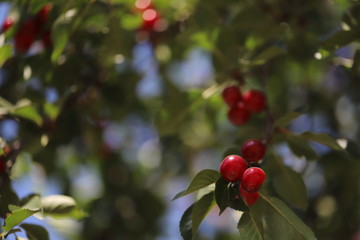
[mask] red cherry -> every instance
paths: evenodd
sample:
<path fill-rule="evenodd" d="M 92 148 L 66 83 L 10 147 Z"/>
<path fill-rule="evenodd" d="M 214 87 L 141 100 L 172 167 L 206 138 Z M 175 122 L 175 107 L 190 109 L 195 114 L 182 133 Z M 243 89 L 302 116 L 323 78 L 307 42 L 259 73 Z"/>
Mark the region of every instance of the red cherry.
<path fill-rule="evenodd" d="M 15 48 L 19 51 L 24 52 L 28 50 L 34 41 L 39 32 L 39 28 L 35 20 L 33 19 L 26 19 L 20 28 L 15 36 Z"/>
<path fill-rule="evenodd" d="M 241 184 L 244 190 L 251 193 L 257 192 L 260 188 L 266 177 L 266 175 L 264 171 L 260 168 L 256 167 L 251 167 L 247 169 L 246 170 L 243 175 L 241 182 Z"/>
<path fill-rule="evenodd" d="M 143 21 L 142 25 L 141 30 L 147 31 L 151 31 L 153 30 L 156 23 L 160 18 L 159 14 L 156 10 L 152 8 L 147 8 L 142 14 Z"/>
<path fill-rule="evenodd" d="M 236 182 L 242 179 L 243 174 L 247 167 L 247 164 L 245 160 L 241 157 L 237 155 L 228 155 L 222 162 L 220 166 L 220 173 L 222 177 L 226 180 L 230 182 Z"/>
<path fill-rule="evenodd" d="M 50 11 L 52 8 L 52 4 L 50 3 L 45 4 L 41 9 L 40 9 L 36 15 L 36 19 L 39 24 L 41 25 L 45 24 L 48 20 Z"/>
<path fill-rule="evenodd" d="M 246 191 L 246 189 L 245 191 L 241 185 L 239 187 L 239 191 L 240 195 L 246 204 L 249 206 L 253 205 L 258 200 L 260 196 L 258 192 L 251 193 Z"/>
<path fill-rule="evenodd" d="M 239 103 L 231 108 L 228 112 L 228 115 L 227 115 L 230 122 L 236 126 L 238 126 L 242 125 L 246 123 L 250 120 L 251 115 L 250 113 L 242 102 Z"/>
<path fill-rule="evenodd" d="M 10 17 L 7 17 L 3 23 L 2 28 L 2 32 L 6 32 L 14 23 L 14 19 Z"/>
<path fill-rule="evenodd" d="M 230 107 L 234 106 L 239 103 L 242 99 L 242 95 L 238 86 L 228 86 L 230 87 L 226 87 L 222 92 L 222 95 L 223 99 Z"/>
<path fill-rule="evenodd" d="M 260 141 L 255 139 L 252 139 L 247 141 L 243 144 L 241 149 L 242 155 L 245 159 L 246 160 L 250 162 L 253 162 L 261 160 L 264 157 L 265 153 L 265 145 L 261 142 Z"/>
<path fill-rule="evenodd" d="M 244 92 L 243 99 L 244 103 L 246 107 L 249 111 L 253 113 L 257 113 L 262 112 L 265 108 L 266 103 L 266 99 L 264 93 L 260 91 L 254 90 L 252 90 L 245 93 Z"/>

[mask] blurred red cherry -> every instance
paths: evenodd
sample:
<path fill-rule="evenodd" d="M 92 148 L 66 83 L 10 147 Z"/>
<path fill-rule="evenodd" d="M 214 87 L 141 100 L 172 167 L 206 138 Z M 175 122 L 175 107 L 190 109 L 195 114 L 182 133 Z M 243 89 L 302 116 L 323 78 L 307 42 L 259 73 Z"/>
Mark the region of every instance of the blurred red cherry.
<path fill-rule="evenodd" d="M 13 18 L 8 16 L 3 23 L 2 28 L 3 29 L 0 31 L 5 32 L 14 24 L 14 20 Z"/>
<path fill-rule="evenodd" d="M 30 48 L 32 44 L 35 40 L 37 36 L 39 31 L 39 27 L 37 23 L 34 19 L 31 18 L 24 21 L 15 36 L 15 46 L 16 50 L 21 52 L 25 52 Z"/>
<path fill-rule="evenodd" d="M 40 9 L 36 15 L 36 21 L 37 21 L 39 25 L 44 25 L 48 21 L 50 12 L 52 8 L 52 3 L 47 3 Z"/>

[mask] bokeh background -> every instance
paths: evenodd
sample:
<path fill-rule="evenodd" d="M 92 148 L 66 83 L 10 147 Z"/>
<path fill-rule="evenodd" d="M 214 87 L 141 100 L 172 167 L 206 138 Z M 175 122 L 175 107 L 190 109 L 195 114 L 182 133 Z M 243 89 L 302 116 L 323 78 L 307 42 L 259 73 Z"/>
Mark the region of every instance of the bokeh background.
<path fill-rule="evenodd" d="M 0 114 L 0 137 L 11 145 L 21 143 L 21 150 L 10 173 L 12 190 L 21 198 L 35 192 L 42 195 L 61 194 L 72 196 L 90 216 L 80 221 L 65 219 L 47 219 L 43 221 L 32 217 L 25 221 L 43 225 L 50 233 L 51 239 L 141 240 L 146 239 L 181 239 L 178 224 L 183 213 L 197 196 L 191 195 L 171 202 L 174 195 L 187 187 L 192 177 L 202 169 L 217 169 L 226 152 L 250 138 L 263 138 L 266 131 L 265 114 L 254 115 L 249 123 L 240 127 L 233 126 L 227 119 L 227 107 L 221 97 L 221 91 L 227 85 L 238 84 L 242 90 L 255 89 L 265 91 L 272 116 L 276 119 L 300 107 L 304 114 L 292 121 L 288 129 L 295 133 L 310 131 L 327 133 L 342 141 L 349 153 L 345 156 L 321 144 L 310 143 L 318 157 L 311 159 L 296 152 L 283 138 L 275 138 L 270 148 L 278 155 L 283 163 L 303 176 L 310 205 L 307 211 L 296 211 L 313 230 L 319 239 L 360 239 L 359 177 L 360 55 L 359 47 L 360 17 L 359 1 L 334 0 L 330 1 L 292 0 L 257 1 L 175 0 L 72 0 L 66 1 L 18 0 L 0 2 L 0 23 L 10 16 L 14 18 L 14 24 L 7 32 L 0 35 L 0 50 L 5 46 L 11 46 L 10 56 L 1 56 L 0 83 L 0 107 L 25 101 L 27 108 L 20 114 Z M 36 14 L 42 6 L 50 3 L 52 7 L 47 22 L 42 27 L 51 31 L 51 43 L 49 47 L 38 37 L 27 51 L 16 50 L 14 38 L 24 20 Z M 241 213 L 228 209 L 220 217 L 216 207 L 201 225 L 196 239 L 238 239 L 237 223 Z M 345 30 L 352 33 L 337 33 Z"/>

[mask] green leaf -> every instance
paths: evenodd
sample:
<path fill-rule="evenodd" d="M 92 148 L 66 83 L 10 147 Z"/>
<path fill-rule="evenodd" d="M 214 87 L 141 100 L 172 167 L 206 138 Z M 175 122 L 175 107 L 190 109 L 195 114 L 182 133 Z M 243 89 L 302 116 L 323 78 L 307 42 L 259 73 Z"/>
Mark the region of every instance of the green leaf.
<path fill-rule="evenodd" d="M 296 155 L 300 157 L 304 156 L 305 157 L 309 160 L 317 159 L 317 154 L 313 148 L 310 145 L 308 141 L 293 134 L 289 133 L 290 134 L 285 134 L 285 137 L 288 145 L 292 152 Z"/>
<path fill-rule="evenodd" d="M 2 232 L 0 235 L 0 239 L 6 238 L 5 239 L 11 234 L 16 233 L 22 232 L 21 231 L 21 229 L 17 228 L 14 228 L 7 232 Z"/>
<path fill-rule="evenodd" d="M 58 58 L 62 53 L 67 44 L 69 37 L 71 25 L 74 17 L 76 16 L 77 12 L 75 9 L 72 9 L 68 11 L 59 16 L 55 21 L 53 25 L 51 35 L 52 35 L 53 43 L 53 51 L 51 56 L 51 60 L 52 62 L 56 62 Z"/>
<path fill-rule="evenodd" d="M 239 196 L 239 185 L 237 184 L 233 184 L 229 186 L 229 207 L 235 210 L 240 211 L 247 211 L 249 210 L 248 206 L 244 203 L 243 199 Z"/>
<path fill-rule="evenodd" d="M 68 29 L 63 26 L 59 27 L 55 27 L 57 28 L 53 29 L 52 34 L 54 41 L 54 46 L 53 51 L 51 56 L 51 60 L 52 62 L 56 62 L 59 56 L 60 56 L 66 45 L 69 37 L 68 33 Z"/>
<path fill-rule="evenodd" d="M 45 103 L 44 106 L 44 110 L 48 117 L 52 118 L 50 119 L 55 119 L 58 115 L 60 111 L 60 108 L 57 106 L 53 104 L 49 103 Z"/>
<path fill-rule="evenodd" d="M 317 142 L 338 151 L 344 151 L 339 145 L 336 140 L 336 139 L 329 135 L 330 134 L 322 133 L 317 133 L 311 132 L 307 131 L 309 132 L 305 132 L 299 135 L 298 136 L 311 141 Z"/>
<path fill-rule="evenodd" d="M 71 212 L 76 206 L 76 203 L 74 199 L 68 196 L 60 195 L 50 195 L 52 196 L 48 196 L 41 199 L 41 203 L 43 210 L 44 214 L 67 214 Z"/>
<path fill-rule="evenodd" d="M 25 197 L 20 200 L 19 204 L 22 208 L 33 209 L 41 208 L 41 199 L 39 194 L 32 193 Z"/>
<path fill-rule="evenodd" d="M 88 214 L 78 207 L 75 201 L 72 197 L 61 195 L 50 195 L 52 196 L 48 196 L 41 199 L 41 205 L 43 209 L 43 215 L 58 218 L 64 218 L 64 217 L 68 218 L 81 219 L 87 216 L 88 216 Z"/>
<path fill-rule="evenodd" d="M 194 204 L 192 204 L 184 213 L 180 221 L 179 225 L 181 236 L 182 236 L 184 240 L 191 240 L 192 238 L 192 213 L 194 206 Z"/>
<path fill-rule="evenodd" d="M 12 46 L 8 44 L 1 46 L 0 49 L 0 67 L 4 64 L 7 59 L 12 56 Z"/>
<path fill-rule="evenodd" d="M 20 208 L 12 212 L 5 220 L 5 225 L 3 226 L 3 230 L 7 232 L 23 221 L 27 218 L 40 211 L 41 210 L 33 210 Z"/>
<path fill-rule="evenodd" d="M 220 216 L 229 205 L 229 198 L 228 187 L 229 183 L 224 179 L 222 178 L 220 178 L 216 181 L 215 186 L 215 199 L 218 206 L 220 210 L 219 214 Z"/>
<path fill-rule="evenodd" d="M 220 176 L 220 173 L 217 171 L 209 169 L 206 169 L 201 171 L 195 176 L 187 189 L 177 194 L 176 195 L 172 200 L 174 200 L 194 192 L 216 182 Z"/>
<path fill-rule="evenodd" d="M 342 30 L 335 33 L 326 40 L 323 42 L 322 46 L 324 49 L 332 51 L 338 49 L 351 43 L 360 40 L 360 31 L 346 31 Z"/>
<path fill-rule="evenodd" d="M 140 27 L 140 26 L 142 22 L 142 18 L 140 14 L 123 14 L 121 18 L 121 24 L 124 29 L 129 30 L 134 30 Z"/>
<path fill-rule="evenodd" d="M 265 212 L 267 228 L 272 237 L 277 240 L 301 239 L 302 240 L 315 240 L 316 238 L 314 234 L 311 230 L 286 204 L 279 199 L 274 197 L 269 197 L 262 193 L 260 193 L 261 198 L 265 201 L 265 206 L 264 208 Z"/>
<path fill-rule="evenodd" d="M 274 161 L 273 164 L 272 182 L 275 190 L 283 199 L 293 206 L 297 207 L 305 211 L 308 205 L 307 193 L 305 185 L 301 175 L 290 168 L 284 165 L 279 157 L 274 156 L 270 158 L 269 157 L 269 161 Z M 293 190 L 296 189 L 296 191 Z"/>
<path fill-rule="evenodd" d="M 257 55 L 252 60 L 251 64 L 254 65 L 259 65 L 263 64 L 268 61 L 278 56 L 287 53 L 282 48 L 276 47 L 273 46 L 268 48 Z"/>
<path fill-rule="evenodd" d="M 41 125 L 42 123 L 42 118 L 36 110 L 34 106 L 32 105 L 24 107 L 18 108 L 16 108 L 13 112 L 13 114 L 20 117 L 30 120 L 36 123 L 37 125 Z"/>
<path fill-rule="evenodd" d="M 290 112 L 281 117 L 276 120 L 273 125 L 274 129 L 276 127 L 284 127 L 291 122 L 291 121 L 300 116 L 304 114 L 303 113 L 297 112 Z"/>
<path fill-rule="evenodd" d="M 214 198 L 214 192 L 210 192 L 202 197 L 202 198 L 195 203 L 192 213 L 192 233 L 195 234 L 199 227 L 201 223 L 206 216 L 214 206 L 215 205 Z"/>
<path fill-rule="evenodd" d="M 219 34 L 219 30 L 218 28 L 214 28 L 210 31 L 211 30 L 200 32 L 194 33 L 191 38 L 195 43 L 206 50 L 210 50 L 209 51 L 213 50 L 215 46 L 214 43 L 216 40 Z"/>
<path fill-rule="evenodd" d="M 29 240 L 49 240 L 49 234 L 47 230 L 43 227 L 39 225 L 31 224 L 21 224 L 20 227 L 22 227 L 24 229 Z"/>
<path fill-rule="evenodd" d="M 240 239 L 245 240 L 264 240 L 264 235 L 263 226 L 261 221 L 255 213 L 251 211 L 248 211 L 243 213 L 240 220 L 238 224 L 238 227 L 240 235 Z"/>

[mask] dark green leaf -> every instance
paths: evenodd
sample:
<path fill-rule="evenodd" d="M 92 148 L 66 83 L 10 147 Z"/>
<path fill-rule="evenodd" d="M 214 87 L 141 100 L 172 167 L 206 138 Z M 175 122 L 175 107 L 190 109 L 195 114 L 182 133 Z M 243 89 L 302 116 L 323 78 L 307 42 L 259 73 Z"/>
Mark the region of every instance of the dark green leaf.
<path fill-rule="evenodd" d="M 49 235 L 47 230 L 43 227 L 38 225 L 32 224 L 21 224 L 20 226 L 24 229 L 29 240 L 49 240 Z"/>
<path fill-rule="evenodd" d="M 172 200 L 182 197 L 188 194 L 192 193 L 209 185 L 216 182 L 220 176 L 220 173 L 217 171 L 209 169 L 205 169 L 200 172 L 195 176 L 187 189 L 177 194 Z"/>
<path fill-rule="evenodd" d="M 313 160 L 317 158 L 318 157 L 316 152 L 315 151 L 310 145 L 308 141 L 293 134 L 287 134 L 285 135 L 287 143 L 291 150 L 294 154 L 300 157 L 304 156 L 305 157 L 309 160 Z"/>
<path fill-rule="evenodd" d="M 263 64 L 268 61 L 278 56 L 287 53 L 282 48 L 276 47 L 272 46 L 274 47 L 270 47 L 263 51 L 259 54 L 255 56 L 251 63 L 255 65 L 258 65 Z"/>
<path fill-rule="evenodd" d="M 215 187 L 215 199 L 218 206 L 220 210 L 219 214 L 220 216 L 227 207 L 228 207 L 229 203 L 229 196 L 228 187 L 229 183 L 225 180 L 223 178 L 219 178 L 216 182 Z"/>
<path fill-rule="evenodd" d="M 235 210 L 242 211 L 247 211 L 249 210 L 247 205 L 245 204 L 243 200 L 239 195 L 239 185 L 237 184 L 233 184 L 229 186 L 229 207 Z"/>
<path fill-rule="evenodd" d="M 265 202 L 265 210 L 267 229 L 274 239 L 279 240 L 299 239 L 306 240 L 315 240 L 316 238 L 314 234 L 308 226 L 304 224 L 302 220 L 283 202 L 279 199 L 274 197 L 270 197 L 260 192 L 261 197 Z"/>
<path fill-rule="evenodd" d="M 335 138 L 334 138 L 328 134 L 324 133 L 317 133 L 311 132 L 307 131 L 309 132 L 305 132 L 299 135 L 298 136 L 311 141 L 317 142 L 324 145 L 329 147 L 335 150 L 342 151 L 344 150 L 340 147 Z"/>
<path fill-rule="evenodd" d="M 285 200 L 290 204 L 301 209 L 306 210 L 308 204 L 307 193 L 305 185 L 301 175 L 290 168 L 284 165 L 281 161 L 277 156 L 273 156 L 269 161 L 274 160 L 273 165 L 273 171 L 272 175 L 273 185 L 276 192 Z M 296 189 L 296 191 L 293 190 Z"/>
<path fill-rule="evenodd" d="M 323 42 L 322 47 L 325 49 L 332 51 L 347 45 L 360 39 L 360 31 L 346 31 L 342 30 L 333 34 L 333 35 Z"/>
<path fill-rule="evenodd" d="M 255 213 L 251 211 L 248 211 L 243 213 L 240 220 L 238 224 L 238 227 L 240 235 L 240 239 L 245 240 L 263 240 L 264 238 L 263 225 L 261 221 Z"/>
<path fill-rule="evenodd" d="M 194 206 L 194 204 L 192 204 L 184 213 L 180 221 L 179 225 L 181 236 L 182 236 L 184 240 L 191 240 L 192 238 L 192 213 Z"/>
<path fill-rule="evenodd" d="M 192 231 L 194 235 L 198 229 L 198 228 L 203 220 L 210 211 L 214 206 L 214 192 L 210 192 L 202 197 L 202 198 L 195 203 L 192 213 Z"/>
<path fill-rule="evenodd" d="M 303 113 L 297 112 L 290 112 L 279 118 L 274 122 L 273 127 L 284 127 L 291 122 L 291 121 L 300 116 L 304 114 Z"/>
<path fill-rule="evenodd" d="M 22 208 L 14 211 L 5 219 L 5 225 L 3 226 L 3 230 L 7 232 L 8 231 L 9 231 L 17 225 L 23 221 L 27 218 L 40 211 L 41 210 L 37 210 L 23 209 Z"/>

